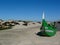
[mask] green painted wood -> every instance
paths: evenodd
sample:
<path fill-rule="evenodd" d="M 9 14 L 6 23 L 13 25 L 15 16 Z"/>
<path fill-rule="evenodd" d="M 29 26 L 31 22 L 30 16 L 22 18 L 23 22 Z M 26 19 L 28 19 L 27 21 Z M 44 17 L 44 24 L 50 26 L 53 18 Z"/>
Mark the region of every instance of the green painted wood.
<path fill-rule="evenodd" d="M 51 25 L 48 25 L 46 21 L 45 20 L 44 18 L 42 21 L 42 25 L 44 28 L 44 34 L 48 36 L 54 36 L 56 33 L 56 28 Z"/>

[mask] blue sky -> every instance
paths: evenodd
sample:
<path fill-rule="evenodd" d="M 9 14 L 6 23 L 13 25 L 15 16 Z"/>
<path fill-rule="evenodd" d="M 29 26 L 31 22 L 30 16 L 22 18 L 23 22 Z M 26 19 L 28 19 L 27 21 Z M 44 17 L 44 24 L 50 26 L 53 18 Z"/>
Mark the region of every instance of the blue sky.
<path fill-rule="evenodd" d="M 44 10 L 45 14 L 45 19 L 49 21 L 60 20 L 60 0 L 0 0 L 0 19 L 6 20 L 10 19 L 19 20 L 27 20 L 40 21 L 42 20 L 42 14 Z"/>

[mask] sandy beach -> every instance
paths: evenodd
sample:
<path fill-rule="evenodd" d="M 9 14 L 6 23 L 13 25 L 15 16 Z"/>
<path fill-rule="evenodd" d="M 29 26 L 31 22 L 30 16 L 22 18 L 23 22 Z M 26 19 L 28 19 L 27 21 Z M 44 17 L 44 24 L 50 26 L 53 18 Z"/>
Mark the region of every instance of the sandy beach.
<path fill-rule="evenodd" d="M 13 29 L 4 30 L 0 31 L 0 45 L 60 45 L 60 32 L 58 30 L 57 33 L 55 36 L 49 37 L 45 37 L 37 35 L 37 34 L 40 30 L 41 25 L 39 24 L 35 24 L 37 25 L 33 25 L 27 26 L 17 25 L 14 27 L 13 28 Z"/>

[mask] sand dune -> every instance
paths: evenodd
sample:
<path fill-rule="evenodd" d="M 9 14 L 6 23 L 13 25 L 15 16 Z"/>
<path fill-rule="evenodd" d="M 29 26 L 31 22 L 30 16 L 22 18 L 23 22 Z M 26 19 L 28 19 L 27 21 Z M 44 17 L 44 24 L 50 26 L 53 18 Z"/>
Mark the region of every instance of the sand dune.
<path fill-rule="evenodd" d="M 33 28 L 31 24 L 31 27 L 27 26 L 23 26 L 25 27 L 18 25 L 13 28 L 14 29 L 0 31 L 0 45 L 60 45 L 60 32 L 56 32 L 58 33 L 54 36 L 52 37 L 44 37 L 36 35 L 40 30 L 40 26 L 42 25 L 34 25 Z M 22 28 L 21 29 L 21 27 L 22 27 Z M 27 28 L 26 29 L 26 27 L 27 27 Z M 29 28 L 28 29 L 28 27 L 29 27 Z"/>
<path fill-rule="evenodd" d="M 25 23 L 23 22 L 19 22 L 20 25 L 17 25 L 12 28 L 14 29 L 25 28 L 34 27 L 42 25 L 41 24 L 34 22 L 29 22 L 27 26 L 23 25 Z M 34 24 L 33 25 L 33 23 L 34 23 Z"/>

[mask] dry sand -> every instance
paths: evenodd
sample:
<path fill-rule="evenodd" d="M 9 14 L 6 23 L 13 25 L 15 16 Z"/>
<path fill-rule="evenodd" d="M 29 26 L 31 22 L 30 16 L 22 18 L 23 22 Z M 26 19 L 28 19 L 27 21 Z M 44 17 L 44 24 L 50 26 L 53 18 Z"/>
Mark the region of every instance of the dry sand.
<path fill-rule="evenodd" d="M 40 30 L 40 25 L 38 25 L 34 26 L 33 27 L 31 26 L 29 27 L 28 25 L 27 28 L 23 28 L 23 25 L 21 29 L 21 26 L 16 26 L 12 29 L 0 31 L 0 45 L 60 45 L 60 32 L 57 31 L 57 34 L 55 36 L 51 37 L 44 37 L 36 35 Z"/>

